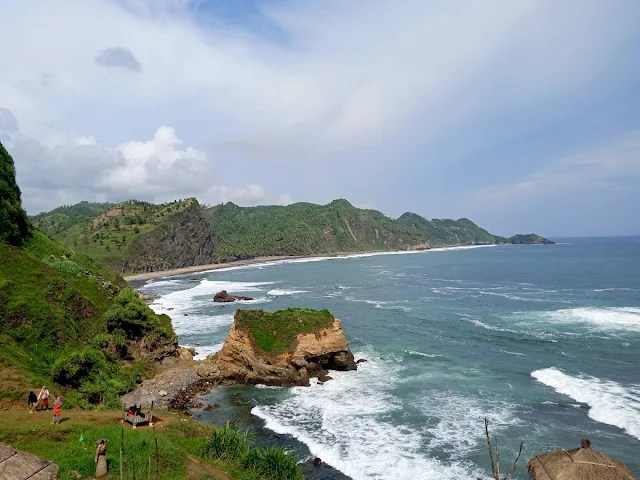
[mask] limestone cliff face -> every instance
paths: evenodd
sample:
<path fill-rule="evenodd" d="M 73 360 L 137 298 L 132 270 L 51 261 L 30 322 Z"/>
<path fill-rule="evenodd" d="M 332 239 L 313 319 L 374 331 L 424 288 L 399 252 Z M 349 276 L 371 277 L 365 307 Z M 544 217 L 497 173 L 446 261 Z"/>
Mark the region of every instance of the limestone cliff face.
<path fill-rule="evenodd" d="M 300 334 L 290 350 L 276 356 L 271 356 L 258 350 L 249 332 L 236 327 L 236 321 L 232 326 L 229 334 L 222 349 L 217 355 L 217 366 L 215 375 L 228 383 L 242 383 L 284 386 L 309 385 L 309 378 L 326 376 L 328 370 L 356 370 L 353 354 L 350 350 L 339 319 L 335 319 L 332 325 L 316 333 Z"/>
<path fill-rule="evenodd" d="M 213 237 L 210 222 L 203 208 L 197 204 L 193 204 L 182 211 L 174 215 L 167 221 L 159 225 L 151 232 L 139 236 L 130 247 L 128 257 L 124 260 L 123 271 L 134 272 L 146 272 L 208 264 L 213 262 Z"/>

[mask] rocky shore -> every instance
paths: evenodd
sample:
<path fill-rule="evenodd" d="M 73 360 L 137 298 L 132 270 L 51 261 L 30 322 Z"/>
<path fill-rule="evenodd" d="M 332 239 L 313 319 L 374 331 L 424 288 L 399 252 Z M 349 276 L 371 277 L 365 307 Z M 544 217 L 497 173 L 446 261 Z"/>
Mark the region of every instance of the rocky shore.
<path fill-rule="evenodd" d="M 356 370 L 357 366 L 342 328 L 342 322 L 326 311 L 290 309 L 272 314 L 259 311 L 239 311 L 221 351 L 203 360 L 195 361 L 190 350 L 181 348 L 178 357 L 165 362 L 156 376 L 143 382 L 135 392 L 151 400 L 159 407 L 185 411 L 202 406 L 194 403 L 194 398 L 219 384 L 230 385 L 239 383 L 278 386 L 307 386 L 311 378 L 318 378 L 321 382 L 330 381 L 329 370 Z M 247 312 L 261 316 L 275 316 L 286 321 L 282 328 L 294 326 L 300 330 L 281 351 L 265 351 L 256 340 L 251 329 L 239 317 Z M 319 319 L 326 320 L 326 325 L 318 324 Z"/>

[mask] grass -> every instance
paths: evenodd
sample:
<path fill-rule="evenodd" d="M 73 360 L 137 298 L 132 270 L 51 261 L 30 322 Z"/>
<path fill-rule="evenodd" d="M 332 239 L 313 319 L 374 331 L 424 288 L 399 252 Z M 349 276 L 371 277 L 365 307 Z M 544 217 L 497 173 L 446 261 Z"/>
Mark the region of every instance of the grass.
<path fill-rule="evenodd" d="M 144 427 L 133 430 L 128 426 L 123 427 L 120 421 L 121 410 L 85 411 L 63 409 L 62 424 L 51 425 L 51 412 L 37 412 L 30 415 L 25 408 L 15 406 L 9 411 L 0 412 L 3 427 L 0 431 L 0 443 L 24 450 L 52 461 L 59 466 L 59 479 L 64 480 L 75 480 L 74 470 L 87 479 L 95 472 L 94 451 L 93 443 L 99 439 L 107 439 L 107 463 L 109 471 L 108 479 L 119 479 L 120 446 L 124 434 L 125 479 L 147 479 L 150 465 L 152 479 L 156 470 L 154 430 Z M 302 480 L 295 457 L 278 448 L 252 448 L 251 436 L 228 425 L 221 427 L 206 425 L 167 411 L 159 411 L 155 427 L 159 456 L 158 471 L 160 480 L 199 479 L 205 478 L 219 480 Z"/>
<path fill-rule="evenodd" d="M 235 318 L 237 328 L 248 329 L 251 333 L 256 344 L 262 351 L 276 355 L 290 349 L 292 344 L 296 339 L 297 335 L 317 332 L 332 325 L 335 319 L 328 310 L 318 310 L 298 308 L 291 308 L 271 313 L 260 310 L 237 310 Z"/>
<path fill-rule="evenodd" d="M 21 388 L 14 383 L 6 386 L 0 380 L 0 398 L 23 394 L 46 383 L 51 389 L 66 394 L 68 403 L 86 406 L 90 404 L 118 405 L 118 396 L 133 387 L 147 367 L 137 363 L 127 367 L 120 361 L 133 359 L 126 340 L 134 342 L 144 336 L 148 344 L 156 344 L 173 334 L 169 317 L 156 315 L 138 299 L 133 291 L 125 288 L 114 300 L 113 293 L 104 289 L 101 282 L 108 281 L 117 286 L 125 286 L 123 279 L 109 268 L 51 239 L 34 228 L 33 234 L 21 249 L 0 243 L 0 378 L 9 368 L 21 373 L 24 379 Z M 112 312 L 110 326 L 105 312 Z M 121 336 L 125 337 L 122 346 L 119 342 Z M 119 312 L 112 313 L 113 308 L 120 308 Z M 56 378 L 58 385 L 51 383 Z"/>
<path fill-rule="evenodd" d="M 249 431 L 241 431 L 228 422 L 224 427 L 218 427 L 204 444 L 203 449 L 203 456 L 210 459 L 221 460 L 242 466 L 245 470 L 245 475 L 253 474 L 260 478 L 272 480 L 302 480 L 302 473 L 297 463 L 297 459 L 280 447 L 273 447 L 253 448 L 252 443 L 252 437 Z"/>

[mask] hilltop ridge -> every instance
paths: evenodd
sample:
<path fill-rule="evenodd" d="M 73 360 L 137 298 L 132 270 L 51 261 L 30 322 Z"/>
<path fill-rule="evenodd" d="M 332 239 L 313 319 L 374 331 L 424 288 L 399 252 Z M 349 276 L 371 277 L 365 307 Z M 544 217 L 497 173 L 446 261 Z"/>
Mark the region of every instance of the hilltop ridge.
<path fill-rule="evenodd" d="M 245 207 L 229 202 L 210 207 L 201 206 L 195 198 L 157 205 L 134 200 L 113 204 L 95 204 L 86 202 L 58 208 L 32 217 L 33 224 L 55 239 L 106 263 L 122 273 L 141 273 L 274 256 L 322 255 L 355 252 L 406 250 L 418 250 L 444 246 L 539 243 L 553 243 L 535 234 L 507 238 L 493 235 L 467 218 L 428 220 L 416 213 L 406 212 L 395 220 L 376 210 L 356 208 L 347 199 L 337 199 L 325 205 L 302 202 L 284 206 L 276 205 Z"/>

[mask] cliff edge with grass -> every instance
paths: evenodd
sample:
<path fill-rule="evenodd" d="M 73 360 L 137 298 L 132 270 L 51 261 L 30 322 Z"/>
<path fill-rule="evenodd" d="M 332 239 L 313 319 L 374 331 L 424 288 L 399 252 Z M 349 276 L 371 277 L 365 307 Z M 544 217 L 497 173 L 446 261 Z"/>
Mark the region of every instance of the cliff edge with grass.
<path fill-rule="evenodd" d="M 327 310 L 318 310 L 295 308 L 270 313 L 259 310 L 238 310 L 228 336 L 221 351 L 210 361 L 215 364 L 215 375 L 226 383 L 243 383 L 282 386 L 309 385 L 310 378 L 316 377 L 321 380 L 327 380 L 328 370 L 356 370 L 356 365 L 340 321 Z"/>
<path fill-rule="evenodd" d="M 53 395 L 63 393 L 67 405 L 80 405 L 87 408 L 93 405 L 119 406 L 119 395 L 133 389 L 142 378 L 153 375 L 156 363 L 178 355 L 177 339 L 168 316 L 155 314 L 114 270 L 99 261 L 57 242 L 29 224 L 21 205 L 21 195 L 15 180 L 15 166 L 12 158 L 0 143 L 0 400 L 25 402 L 29 391 L 47 384 Z"/>

